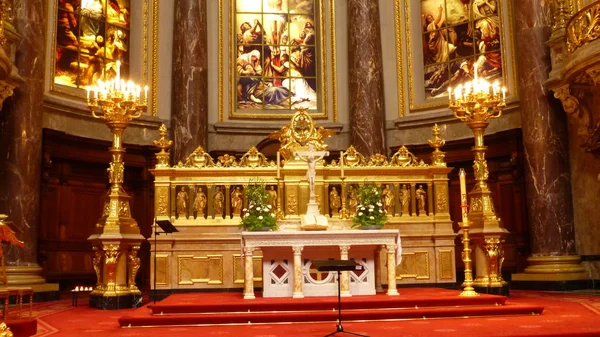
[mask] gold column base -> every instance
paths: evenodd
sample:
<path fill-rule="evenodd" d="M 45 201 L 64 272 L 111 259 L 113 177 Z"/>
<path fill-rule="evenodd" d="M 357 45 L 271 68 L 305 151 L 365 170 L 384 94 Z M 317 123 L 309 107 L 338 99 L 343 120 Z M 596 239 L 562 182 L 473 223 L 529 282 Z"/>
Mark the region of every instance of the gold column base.
<path fill-rule="evenodd" d="M 581 258 L 577 255 L 569 255 L 565 256 L 530 256 L 527 260 L 530 265 L 526 268 L 524 273 L 512 274 L 512 281 L 566 281 L 587 280 L 589 279 L 589 275 L 581 265 Z"/>

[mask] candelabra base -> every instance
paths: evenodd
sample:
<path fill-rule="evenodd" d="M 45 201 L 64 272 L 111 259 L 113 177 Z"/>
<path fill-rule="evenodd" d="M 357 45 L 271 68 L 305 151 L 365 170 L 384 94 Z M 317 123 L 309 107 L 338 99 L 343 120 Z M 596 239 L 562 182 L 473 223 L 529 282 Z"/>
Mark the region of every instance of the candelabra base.
<path fill-rule="evenodd" d="M 510 288 L 507 283 L 505 285 L 498 287 L 482 287 L 474 286 L 474 291 L 480 294 L 488 294 L 495 295 L 506 296 L 508 297 L 510 293 Z"/>
<path fill-rule="evenodd" d="M 480 295 L 471 287 L 469 288 L 465 288 L 459 295 L 459 297 L 475 297 Z"/>

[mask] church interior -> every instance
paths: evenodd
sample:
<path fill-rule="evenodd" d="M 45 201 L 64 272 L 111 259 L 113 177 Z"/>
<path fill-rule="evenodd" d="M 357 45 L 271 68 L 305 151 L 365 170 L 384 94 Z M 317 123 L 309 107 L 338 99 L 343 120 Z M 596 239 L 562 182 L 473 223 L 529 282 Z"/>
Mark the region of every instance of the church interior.
<path fill-rule="evenodd" d="M 600 0 L 0 0 L 0 298 L 3 307 L 0 336 L 52 336 L 168 334 L 174 336 L 322 336 L 350 334 L 362 336 L 483 336 L 600 336 L 600 290 L 600 222 L 596 208 L 600 202 Z"/>

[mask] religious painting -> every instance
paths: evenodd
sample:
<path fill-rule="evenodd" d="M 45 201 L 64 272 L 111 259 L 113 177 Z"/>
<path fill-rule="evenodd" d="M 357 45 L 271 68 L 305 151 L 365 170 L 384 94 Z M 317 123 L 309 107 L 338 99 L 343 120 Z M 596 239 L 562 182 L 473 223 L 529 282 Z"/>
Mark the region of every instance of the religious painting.
<path fill-rule="evenodd" d="M 108 81 L 116 76 L 116 60 L 121 61 L 121 74 L 127 74 L 129 65 L 129 23 L 130 0 L 57 0 L 57 15 L 54 70 L 54 83 L 74 88 L 83 88 L 93 85 L 99 80 Z"/>
<path fill-rule="evenodd" d="M 457 86 L 473 79 L 475 69 L 479 72 L 477 74 L 491 83 L 502 78 L 502 60 L 500 56 L 500 22 L 497 9 L 498 5 L 497 0 L 424 0 L 421 2 L 423 58 L 425 69 L 424 74 L 426 98 L 434 98 L 447 95 L 448 88 Z"/>
<path fill-rule="evenodd" d="M 314 111 L 320 108 L 321 102 L 318 93 L 321 86 L 320 71 L 318 65 L 320 61 L 319 53 L 320 29 L 317 0 L 235 0 L 233 13 L 234 17 L 233 31 L 234 47 L 233 63 L 234 83 L 232 99 L 234 103 L 232 108 L 238 112 L 250 115 L 258 113 L 269 116 L 277 116 L 301 107 Z"/>
<path fill-rule="evenodd" d="M 404 81 L 403 69 L 407 69 L 408 80 L 406 86 L 409 95 L 408 108 L 410 112 L 423 111 L 447 105 L 448 89 L 474 80 L 476 68 L 478 77 L 492 83 L 496 82 L 510 88 L 516 81 L 514 62 L 514 51 L 509 39 L 504 38 L 512 36 L 511 20 L 512 6 L 510 1 L 488 0 L 394 0 L 397 20 L 396 34 L 398 46 L 402 45 L 398 53 L 397 64 L 399 68 L 399 81 Z M 401 116 L 405 113 L 402 93 L 399 93 Z M 408 57 L 401 57 L 404 52 Z"/>

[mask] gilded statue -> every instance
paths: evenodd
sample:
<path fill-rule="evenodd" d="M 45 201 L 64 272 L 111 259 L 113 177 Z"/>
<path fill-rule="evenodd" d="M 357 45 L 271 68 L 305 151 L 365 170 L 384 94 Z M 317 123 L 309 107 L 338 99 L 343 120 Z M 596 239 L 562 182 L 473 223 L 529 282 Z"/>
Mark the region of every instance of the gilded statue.
<path fill-rule="evenodd" d="M 337 215 L 339 214 L 339 210 L 341 207 L 341 198 L 338 192 L 337 191 L 336 187 L 333 187 L 330 193 L 329 202 L 332 216 Z"/>
<path fill-rule="evenodd" d="M 274 188 L 274 186 L 269 186 L 268 189 L 269 197 L 268 201 L 274 210 L 277 209 L 277 192 Z"/>
<path fill-rule="evenodd" d="M 286 213 L 289 215 L 295 215 L 297 212 L 297 198 L 296 194 L 292 193 L 287 196 L 286 205 L 287 205 L 286 209 Z"/>
<path fill-rule="evenodd" d="M 222 217 L 223 215 L 223 209 L 225 198 L 224 194 L 222 190 L 221 186 L 217 186 L 216 189 L 215 193 L 213 197 L 213 206 L 215 217 Z"/>
<path fill-rule="evenodd" d="M 268 159 L 260 152 L 258 150 L 254 145 L 240 158 L 240 166 L 245 167 L 262 167 L 269 166 Z"/>
<path fill-rule="evenodd" d="M 418 189 L 416 191 L 416 196 L 418 208 L 418 212 L 419 216 L 425 216 L 426 214 L 425 208 L 426 198 L 426 191 L 424 190 L 422 185 L 419 185 Z"/>
<path fill-rule="evenodd" d="M 218 161 L 217 166 L 222 167 L 237 167 L 238 165 L 235 156 L 229 155 L 230 154 L 225 154 L 223 155 L 218 157 Z"/>
<path fill-rule="evenodd" d="M 207 197 L 202 188 L 198 187 L 194 201 L 193 208 L 197 215 L 195 216 L 198 218 L 204 218 L 205 216 L 205 211 L 207 204 Z"/>
<path fill-rule="evenodd" d="M 409 213 L 410 199 L 410 191 L 407 184 L 403 184 L 400 193 L 400 198 L 402 209 L 402 214 L 403 216 L 407 216 L 411 213 Z"/>
<path fill-rule="evenodd" d="M 374 154 L 369 157 L 368 166 L 388 166 L 388 161 L 386 156 L 382 154 Z"/>
<path fill-rule="evenodd" d="M 354 187 L 353 185 L 349 185 L 348 188 L 347 196 L 349 211 L 350 209 L 350 214 L 354 214 L 356 211 L 358 204 L 359 204 L 357 191 Z"/>
<path fill-rule="evenodd" d="M 178 216 L 181 218 L 187 218 L 188 203 L 189 197 L 187 192 L 186 192 L 184 187 L 181 187 L 179 192 L 177 194 L 177 208 Z"/>
<path fill-rule="evenodd" d="M 243 205 L 243 192 L 242 192 L 240 187 L 238 185 L 231 193 L 231 203 L 232 213 L 233 217 L 241 217 L 241 213 Z"/>
<path fill-rule="evenodd" d="M 388 184 L 386 184 L 382 192 L 382 197 L 385 211 L 388 216 L 393 216 L 394 209 L 395 203 L 394 204 L 395 199 L 393 191 Z"/>

